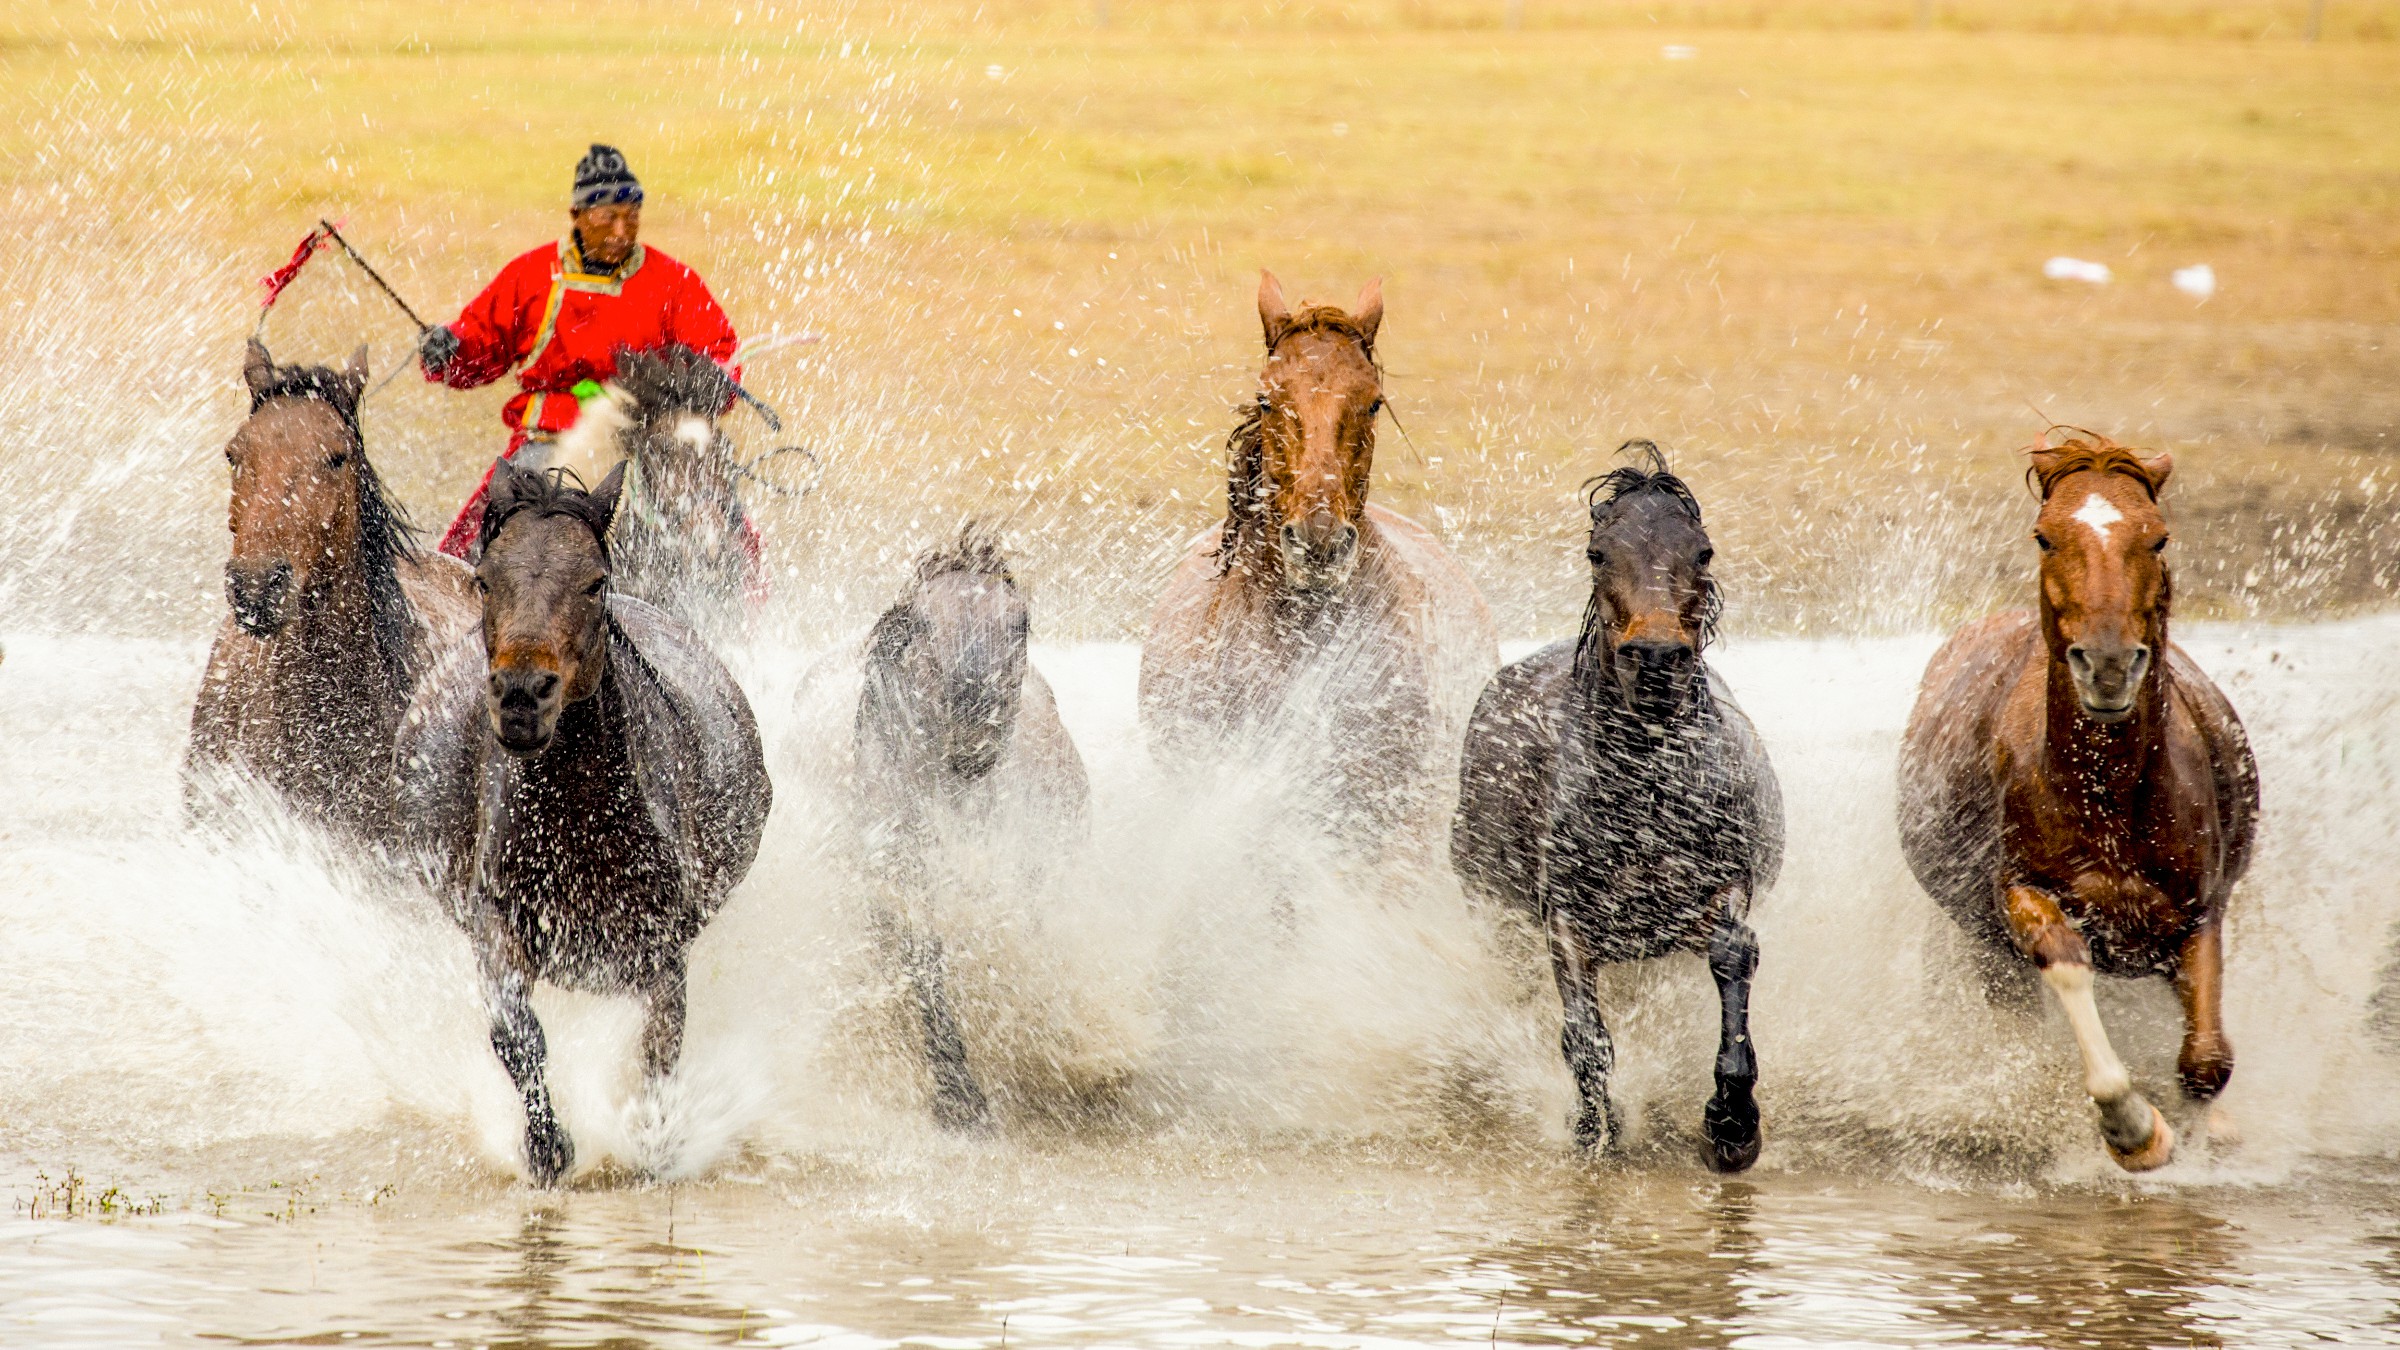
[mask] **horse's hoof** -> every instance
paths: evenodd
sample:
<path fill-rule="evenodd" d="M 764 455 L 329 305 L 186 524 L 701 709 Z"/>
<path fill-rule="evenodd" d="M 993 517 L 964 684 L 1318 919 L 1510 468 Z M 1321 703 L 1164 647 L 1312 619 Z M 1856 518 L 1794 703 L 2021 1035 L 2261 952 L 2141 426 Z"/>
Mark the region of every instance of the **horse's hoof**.
<path fill-rule="evenodd" d="M 1620 1133 L 1618 1120 L 1613 1107 L 1604 1111 L 1586 1109 L 1578 1112 L 1573 1122 L 1573 1135 L 1577 1149 L 1590 1154 L 1612 1153 L 1617 1147 Z"/>
<path fill-rule="evenodd" d="M 2179 1054 L 2178 1077 L 2185 1096 L 2194 1101 L 2210 1101 L 2220 1094 L 2228 1083 L 2235 1066 L 2231 1045 L 2220 1035 L 2202 1041 L 2188 1042 Z"/>
<path fill-rule="evenodd" d="M 988 1137 L 996 1132 L 987 1101 L 980 1093 L 967 1094 L 944 1091 L 936 1094 L 933 1103 L 933 1114 L 937 1125 L 948 1132 L 977 1137 Z"/>
<path fill-rule="evenodd" d="M 2118 1165 L 2128 1172 L 2139 1173 L 2162 1167 L 2172 1159 L 2176 1142 L 2173 1130 L 2155 1105 L 2149 1105 L 2152 1127 L 2149 1138 L 2142 1144 L 2130 1150 L 2121 1150 L 2111 1142 L 2107 1147 Z"/>
<path fill-rule="evenodd" d="M 530 1179 L 538 1187 L 549 1188 L 558 1185 L 573 1168 L 574 1150 L 566 1133 L 553 1123 L 546 1127 L 529 1125 L 527 1135 L 527 1166 Z"/>
<path fill-rule="evenodd" d="M 1763 1147 L 1763 1133 L 1754 1109 L 1750 1114 L 1745 1131 L 1731 1122 L 1719 1122 L 1712 1113 L 1703 1122 L 1703 1155 L 1709 1166 L 1717 1172 L 1730 1174 L 1745 1171 L 1754 1165 Z"/>

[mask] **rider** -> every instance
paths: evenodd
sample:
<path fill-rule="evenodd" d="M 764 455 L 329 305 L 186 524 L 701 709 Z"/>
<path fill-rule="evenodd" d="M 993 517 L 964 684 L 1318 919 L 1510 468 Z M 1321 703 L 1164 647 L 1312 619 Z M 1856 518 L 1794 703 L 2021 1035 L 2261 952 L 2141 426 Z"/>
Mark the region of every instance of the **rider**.
<path fill-rule="evenodd" d="M 568 237 L 516 257 L 449 325 L 429 328 L 421 341 L 420 358 L 426 377 L 462 390 L 491 383 L 516 366 L 520 391 L 503 406 L 502 419 L 513 430 L 505 454 L 513 459 L 527 443 L 547 443 L 576 422 L 581 399 L 615 374 L 618 353 L 682 344 L 728 364 L 740 344 L 731 322 L 696 271 L 637 241 L 644 192 L 617 148 L 594 143 L 575 169 Z M 479 533 L 490 476 L 488 472 L 445 534 L 439 549 L 463 558 Z"/>

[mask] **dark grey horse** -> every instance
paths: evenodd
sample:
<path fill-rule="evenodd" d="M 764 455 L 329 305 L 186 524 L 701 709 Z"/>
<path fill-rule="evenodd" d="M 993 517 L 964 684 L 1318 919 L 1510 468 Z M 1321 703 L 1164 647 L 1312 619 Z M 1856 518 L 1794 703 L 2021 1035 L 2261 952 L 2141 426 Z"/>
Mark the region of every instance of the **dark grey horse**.
<path fill-rule="evenodd" d="M 948 1129 L 986 1128 L 989 1104 L 971 1069 L 946 984 L 939 910 L 946 895 L 1009 880 L 993 873 L 995 856 L 1026 881 L 1080 839 L 1089 813 L 1087 772 L 1042 677 L 1029 663 L 1030 603 L 996 540 L 972 529 L 920 559 L 908 591 L 876 622 L 867 646 L 865 677 L 854 720 L 855 811 L 870 879 L 878 892 L 875 924 L 904 972 L 917 1008 L 934 1088 L 935 1118 Z M 961 867 L 951 849 L 974 861 Z"/>
<path fill-rule="evenodd" d="M 528 1166 L 537 1183 L 552 1184 L 571 1170 L 573 1147 L 554 1117 L 545 1078 L 545 1037 L 527 999 L 534 980 L 598 992 L 639 994 L 647 1003 L 643 1065 L 653 1083 L 673 1070 L 681 1053 L 687 950 L 753 862 L 772 797 L 753 714 L 739 687 L 689 628 L 648 603 L 611 593 L 611 558 L 604 542 L 624 479 L 621 467 L 589 494 L 502 460 L 493 474 L 476 579 L 482 598 L 481 641 L 462 642 L 420 688 L 397 741 L 404 825 L 467 931 L 480 966 L 495 1050 L 525 1100 Z"/>
<path fill-rule="evenodd" d="M 577 426 L 559 440 L 552 463 L 595 483 L 620 462 L 629 464 L 626 489 L 610 530 L 615 589 L 663 608 L 715 640 L 738 634 L 747 615 L 747 600 L 758 575 L 757 534 L 739 491 L 746 471 L 718 420 L 737 397 L 734 380 L 711 357 L 685 346 L 671 345 L 652 352 L 620 351 L 608 398 L 589 403 Z"/>
<path fill-rule="evenodd" d="M 1606 1089 L 1614 1051 L 1596 1003 L 1596 966 L 1686 951 L 1704 952 L 1720 993 L 1722 1021 L 1715 1094 L 1702 1117 L 1708 1160 L 1720 1170 L 1739 1171 L 1754 1162 L 1761 1145 L 1747 1005 L 1758 945 L 1745 921 L 1751 901 L 1778 875 L 1783 839 L 1781 794 L 1761 740 L 1702 657 L 1719 605 L 1699 503 L 1649 442 L 1632 442 L 1647 455 L 1647 467 L 1624 467 L 1595 480 L 1589 499 L 1592 590 L 1581 633 L 1504 668 L 1485 690 L 1470 722 L 1452 843 L 1453 864 L 1471 893 L 1530 910 L 1546 931 L 1564 1011 L 1562 1049 L 1577 1086 L 1576 1140 L 1586 1147 L 1614 1145 L 1620 1124 Z"/>

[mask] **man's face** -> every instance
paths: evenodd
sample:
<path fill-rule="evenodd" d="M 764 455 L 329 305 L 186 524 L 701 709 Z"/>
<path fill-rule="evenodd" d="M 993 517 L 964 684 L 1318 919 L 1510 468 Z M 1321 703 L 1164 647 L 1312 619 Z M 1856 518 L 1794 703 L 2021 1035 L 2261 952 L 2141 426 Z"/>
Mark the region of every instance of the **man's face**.
<path fill-rule="evenodd" d="M 612 268 L 622 263 L 630 254 L 637 240 L 641 208 L 639 203 L 593 206 L 570 213 L 580 240 L 585 261 L 605 268 Z"/>

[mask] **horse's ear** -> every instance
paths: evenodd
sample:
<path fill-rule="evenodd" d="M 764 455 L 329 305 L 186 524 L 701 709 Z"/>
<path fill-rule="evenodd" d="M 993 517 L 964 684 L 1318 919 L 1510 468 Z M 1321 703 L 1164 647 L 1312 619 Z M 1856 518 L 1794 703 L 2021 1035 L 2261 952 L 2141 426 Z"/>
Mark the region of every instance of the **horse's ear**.
<path fill-rule="evenodd" d="M 1279 281 L 1271 271 L 1262 269 L 1257 302 L 1266 347 L 1272 349 L 1289 327 L 1291 314 Z"/>
<path fill-rule="evenodd" d="M 2163 489 L 2174 469 L 2174 461 L 2170 452 L 2162 451 L 2155 456 L 2139 461 L 2150 477 L 2151 493 L 2154 499 Z"/>
<path fill-rule="evenodd" d="M 338 372 L 339 379 L 348 392 L 350 400 L 354 406 L 365 387 L 368 375 L 368 347 L 362 343 L 354 350 Z"/>
<path fill-rule="evenodd" d="M 598 486 L 590 491 L 589 495 L 598 509 L 604 535 L 614 516 L 620 502 L 628 461 L 620 459 L 602 480 Z"/>
<path fill-rule="evenodd" d="M 1383 315 L 1382 278 L 1378 276 L 1372 279 L 1363 287 L 1351 316 L 1363 335 L 1365 345 L 1371 349 Z"/>
<path fill-rule="evenodd" d="M 2030 470 L 2040 495 L 2044 500 L 2048 498 L 2055 475 L 2063 463 L 2067 452 L 2064 448 L 2039 446 L 2029 451 Z"/>
<path fill-rule="evenodd" d="M 264 343 L 254 337 L 247 341 L 242 373 L 246 385 L 254 399 L 262 396 L 274 381 L 274 365 L 271 355 Z"/>
<path fill-rule="evenodd" d="M 487 519 L 496 519 L 504 515 L 518 500 L 526 483 L 535 476 L 531 472 L 522 470 L 505 457 L 496 460 L 487 486 L 485 515 Z"/>

